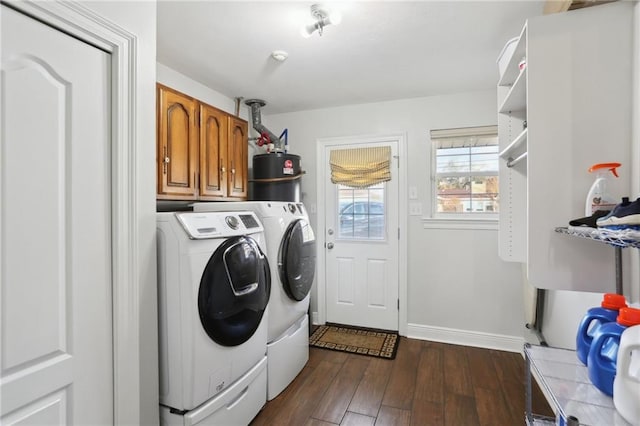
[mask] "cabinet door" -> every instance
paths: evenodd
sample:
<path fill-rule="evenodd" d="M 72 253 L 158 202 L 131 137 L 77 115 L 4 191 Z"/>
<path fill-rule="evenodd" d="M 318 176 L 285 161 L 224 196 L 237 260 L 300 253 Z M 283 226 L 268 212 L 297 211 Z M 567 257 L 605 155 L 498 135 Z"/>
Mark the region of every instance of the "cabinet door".
<path fill-rule="evenodd" d="M 200 195 L 203 197 L 224 197 L 227 193 L 227 178 L 226 176 L 229 172 L 227 164 L 227 148 L 228 126 L 229 118 L 227 114 L 219 110 L 201 103 L 200 110 Z"/>
<path fill-rule="evenodd" d="M 157 161 L 158 173 L 158 198 L 171 199 L 195 199 L 197 195 L 196 179 L 198 172 L 198 152 L 199 148 L 198 139 L 197 115 L 198 111 L 196 100 L 158 84 L 157 102 L 158 106 L 157 116 L 158 126 Z"/>
<path fill-rule="evenodd" d="M 229 184 L 228 197 L 246 198 L 247 194 L 247 175 L 248 153 L 248 126 L 247 122 L 236 117 L 230 117 L 229 128 L 228 150 L 229 166 L 229 175 L 228 180 Z"/>

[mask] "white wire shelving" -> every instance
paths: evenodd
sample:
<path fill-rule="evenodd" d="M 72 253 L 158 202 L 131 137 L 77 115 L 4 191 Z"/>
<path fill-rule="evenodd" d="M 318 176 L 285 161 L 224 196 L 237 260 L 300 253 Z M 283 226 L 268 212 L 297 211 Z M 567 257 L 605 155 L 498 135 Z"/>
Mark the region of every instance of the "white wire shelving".
<path fill-rule="evenodd" d="M 640 249 L 640 231 L 635 229 L 612 230 L 604 228 L 578 227 L 568 226 L 570 227 L 559 227 L 555 228 L 556 232 L 576 237 L 583 238 L 606 243 L 614 247 L 615 251 L 615 282 L 617 294 L 623 294 L 622 261 L 622 249 L 629 247 Z"/>
<path fill-rule="evenodd" d="M 605 426 L 603 425 L 632 426 L 616 410 L 613 399 L 603 393 L 592 384 L 588 374 L 587 367 L 578 360 L 575 351 L 571 350 L 525 344 L 524 353 L 526 366 L 525 389 L 525 419 L 527 425 Z M 555 414 L 555 420 L 535 415 L 532 411 L 532 391 L 531 386 L 533 378 L 537 382 L 542 392 Z"/>
<path fill-rule="evenodd" d="M 573 236 L 595 240 L 610 244 L 616 247 L 624 248 L 629 247 L 640 248 L 640 230 L 629 229 L 619 230 L 611 230 L 603 228 L 579 227 L 559 227 L 555 228 L 556 232 Z"/>

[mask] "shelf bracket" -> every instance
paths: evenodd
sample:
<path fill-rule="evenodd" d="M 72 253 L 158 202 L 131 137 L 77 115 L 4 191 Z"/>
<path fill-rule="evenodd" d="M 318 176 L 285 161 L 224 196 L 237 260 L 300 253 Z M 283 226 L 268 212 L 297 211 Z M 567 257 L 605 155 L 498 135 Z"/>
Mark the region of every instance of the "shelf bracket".
<path fill-rule="evenodd" d="M 527 152 L 524 152 L 524 153 L 515 158 L 515 159 L 511 157 L 508 158 L 506 166 L 509 168 L 511 168 L 523 160 L 527 157 Z"/>

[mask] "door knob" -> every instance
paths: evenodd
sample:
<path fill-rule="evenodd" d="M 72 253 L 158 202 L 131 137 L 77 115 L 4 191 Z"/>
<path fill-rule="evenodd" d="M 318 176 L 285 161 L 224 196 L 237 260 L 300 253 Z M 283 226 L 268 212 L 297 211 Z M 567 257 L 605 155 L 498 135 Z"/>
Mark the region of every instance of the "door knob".
<path fill-rule="evenodd" d="M 332 249 L 334 246 L 335 245 L 331 242 L 330 241 L 327 245 L 328 250 L 329 249 Z"/>
<path fill-rule="evenodd" d="M 328 235 L 333 235 L 334 233 L 333 229 L 329 228 L 327 231 Z"/>

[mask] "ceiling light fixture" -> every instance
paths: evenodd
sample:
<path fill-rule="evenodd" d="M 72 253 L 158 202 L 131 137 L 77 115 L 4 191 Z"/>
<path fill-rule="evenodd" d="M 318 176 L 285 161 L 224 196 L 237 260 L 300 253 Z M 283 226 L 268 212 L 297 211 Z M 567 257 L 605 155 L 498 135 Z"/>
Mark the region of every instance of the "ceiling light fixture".
<path fill-rule="evenodd" d="M 339 12 L 335 11 L 330 11 L 324 7 L 318 4 L 313 4 L 311 7 L 311 16 L 313 21 L 303 26 L 301 30 L 301 35 L 306 38 L 310 37 L 317 29 L 320 36 L 322 36 L 324 27 L 331 24 L 338 25 L 341 21 L 341 16 Z"/>

